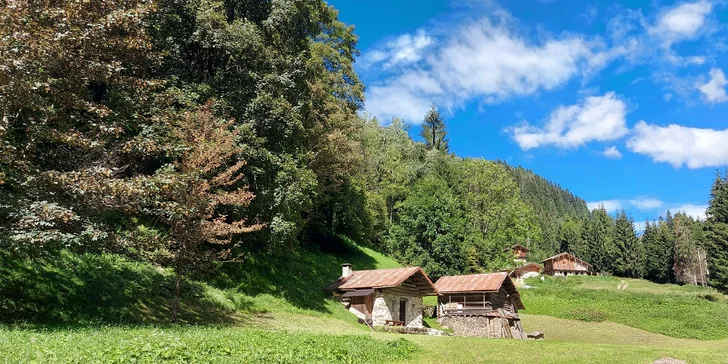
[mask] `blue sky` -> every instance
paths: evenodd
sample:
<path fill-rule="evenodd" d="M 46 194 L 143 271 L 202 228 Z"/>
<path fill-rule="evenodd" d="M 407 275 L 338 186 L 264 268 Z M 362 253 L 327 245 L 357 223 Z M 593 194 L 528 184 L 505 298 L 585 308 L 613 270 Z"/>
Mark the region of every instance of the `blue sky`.
<path fill-rule="evenodd" d="M 432 102 L 438 103 L 448 122 L 451 151 L 461 156 L 503 160 L 526 167 L 583 197 L 593 207 L 601 201 L 611 212 L 622 207 L 638 221 L 656 218 L 668 209 L 702 217 L 716 168 L 723 168 L 728 161 L 728 97 L 726 93 L 728 66 L 728 4 L 718 1 L 669 2 L 657 1 L 588 1 L 544 0 L 520 1 L 342 0 L 329 2 L 340 10 L 339 19 L 355 26 L 361 52 L 355 67 L 367 86 L 365 110 L 384 123 L 398 116 L 416 128 Z"/>

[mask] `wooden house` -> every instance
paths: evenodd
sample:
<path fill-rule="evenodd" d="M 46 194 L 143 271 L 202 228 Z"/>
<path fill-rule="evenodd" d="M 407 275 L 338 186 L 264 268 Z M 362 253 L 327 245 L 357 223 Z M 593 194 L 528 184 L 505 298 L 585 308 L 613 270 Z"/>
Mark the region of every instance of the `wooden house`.
<path fill-rule="evenodd" d="M 516 244 L 511 247 L 511 249 L 513 252 L 515 262 L 526 262 L 526 259 L 529 249 L 520 244 Z"/>
<path fill-rule="evenodd" d="M 579 275 L 598 275 L 598 273 L 592 271 L 592 265 L 581 259 L 567 252 L 561 253 L 546 259 L 541 262 L 544 265 L 543 274 L 547 275 L 556 276 Z"/>
<path fill-rule="evenodd" d="M 517 289 L 509 276 L 508 271 L 488 274 L 479 274 L 441 277 L 435 284 L 438 294 L 438 321 L 443 325 L 452 329 L 455 334 L 466 336 L 481 336 L 495 338 L 515 338 L 526 339 L 518 314 L 518 309 L 525 309 Z"/>
<path fill-rule="evenodd" d="M 521 266 L 513 270 L 509 274 L 511 278 L 516 280 L 517 282 L 521 282 L 525 279 L 530 277 L 539 276 L 542 270 L 542 266 L 537 263 L 526 263 Z"/>
<path fill-rule="evenodd" d="M 403 326 L 410 328 L 423 328 L 423 309 L 422 305 L 423 296 L 436 294 L 435 287 L 425 272 L 419 267 L 354 271 L 351 264 L 342 264 L 342 276 L 326 288 L 334 293 L 349 310 L 361 319 L 374 326 L 382 326 L 386 325 Z"/>

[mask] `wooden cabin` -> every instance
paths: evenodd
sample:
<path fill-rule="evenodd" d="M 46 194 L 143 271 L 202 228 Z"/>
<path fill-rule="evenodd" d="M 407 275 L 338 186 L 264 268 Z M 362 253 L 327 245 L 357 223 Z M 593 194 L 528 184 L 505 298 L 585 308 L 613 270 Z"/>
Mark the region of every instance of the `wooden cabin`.
<path fill-rule="evenodd" d="M 350 311 L 361 319 L 374 326 L 383 326 L 387 325 L 400 326 L 411 328 L 423 328 L 423 297 L 436 294 L 435 286 L 424 271 L 419 267 L 354 271 L 351 264 L 342 264 L 342 276 L 326 288 L 333 292 Z"/>
<path fill-rule="evenodd" d="M 509 275 L 510 277 L 518 282 L 521 282 L 525 279 L 530 277 L 539 276 L 542 270 L 542 266 L 537 263 L 525 263 L 525 264 L 511 271 Z"/>
<path fill-rule="evenodd" d="M 525 309 L 517 289 L 509 276 L 508 271 L 488 274 L 479 274 L 441 277 L 435 284 L 438 294 L 438 321 L 444 326 L 451 328 L 456 335 L 471 336 L 481 336 L 495 338 L 509 338 L 526 339 L 518 314 L 518 309 Z"/>
<path fill-rule="evenodd" d="M 525 262 L 529 249 L 520 244 L 516 244 L 511 247 L 512 252 L 513 250 L 514 257 L 514 261 L 517 262 Z"/>
<path fill-rule="evenodd" d="M 547 275 L 556 276 L 579 275 L 598 275 L 598 273 L 592 271 L 592 265 L 581 259 L 567 252 L 561 253 L 546 259 L 541 262 L 544 265 L 543 274 Z"/>

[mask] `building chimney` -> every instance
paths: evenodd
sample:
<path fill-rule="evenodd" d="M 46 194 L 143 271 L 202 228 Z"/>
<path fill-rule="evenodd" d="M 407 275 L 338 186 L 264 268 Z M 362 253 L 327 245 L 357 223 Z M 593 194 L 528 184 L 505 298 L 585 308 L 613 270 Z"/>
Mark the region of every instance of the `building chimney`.
<path fill-rule="evenodd" d="M 346 264 L 342 264 L 342 277 L 347 277 L 351 275 L 353 271 L 352 268 L 353 267 L 352 264 L 348 263 L 344 263 Z"/>

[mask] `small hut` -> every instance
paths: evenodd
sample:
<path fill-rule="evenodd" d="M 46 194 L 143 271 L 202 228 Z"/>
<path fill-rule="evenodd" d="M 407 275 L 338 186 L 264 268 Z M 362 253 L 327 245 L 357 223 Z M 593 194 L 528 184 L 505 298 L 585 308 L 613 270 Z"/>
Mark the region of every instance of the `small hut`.
<path fill-rule="evenodd" d="M 333 292 L 350 311 L 361 319 L 374 326 L 403 326 L 409 328 L 423 328 L 423 305 L 423 296 L 436 294 L 436 290 L 433 284 L 425 272 L 419 267 L 354 271 L 351 264 L 343 264 L 341 277 L 326 288 Z"/>
<path fill-rule="evenodd" d="M 507 271 L 497 273 L 441 277 L 435 284 L 438 294 L 438 321 L 443 325 L 452 329 L 456 335 L 471 336 L 481 336 L 493 338 L 509 338 L 526 339 L 518 314 L 518 309 L 525 309 L 518 292 Z"/>
<path fill-rule="evenodd" d="M 542 261 L 544 268 L 542 273 L 546 275 L 557 276 L 580 275 L 598 275 L 597 272 L 592 271 L 592 265 L 583 260 L 578 258 L 572 254 L 564 252 L 548 258 Z"/>
<path fill-rule="evenodd" d="M 526 259 L 529 249 L 520 244 L 516 244 L 511 247 L 514 257 L 514 262 L 526 262 Z"/>
<path fill-rule="evenodd" d="M 510 277 L 520 283 L 525 279 L 531 277 L 539 276 L 543 267 L 537 263 L 525 263 L 525 264 L 517 268 L 510 272 Z"/>

